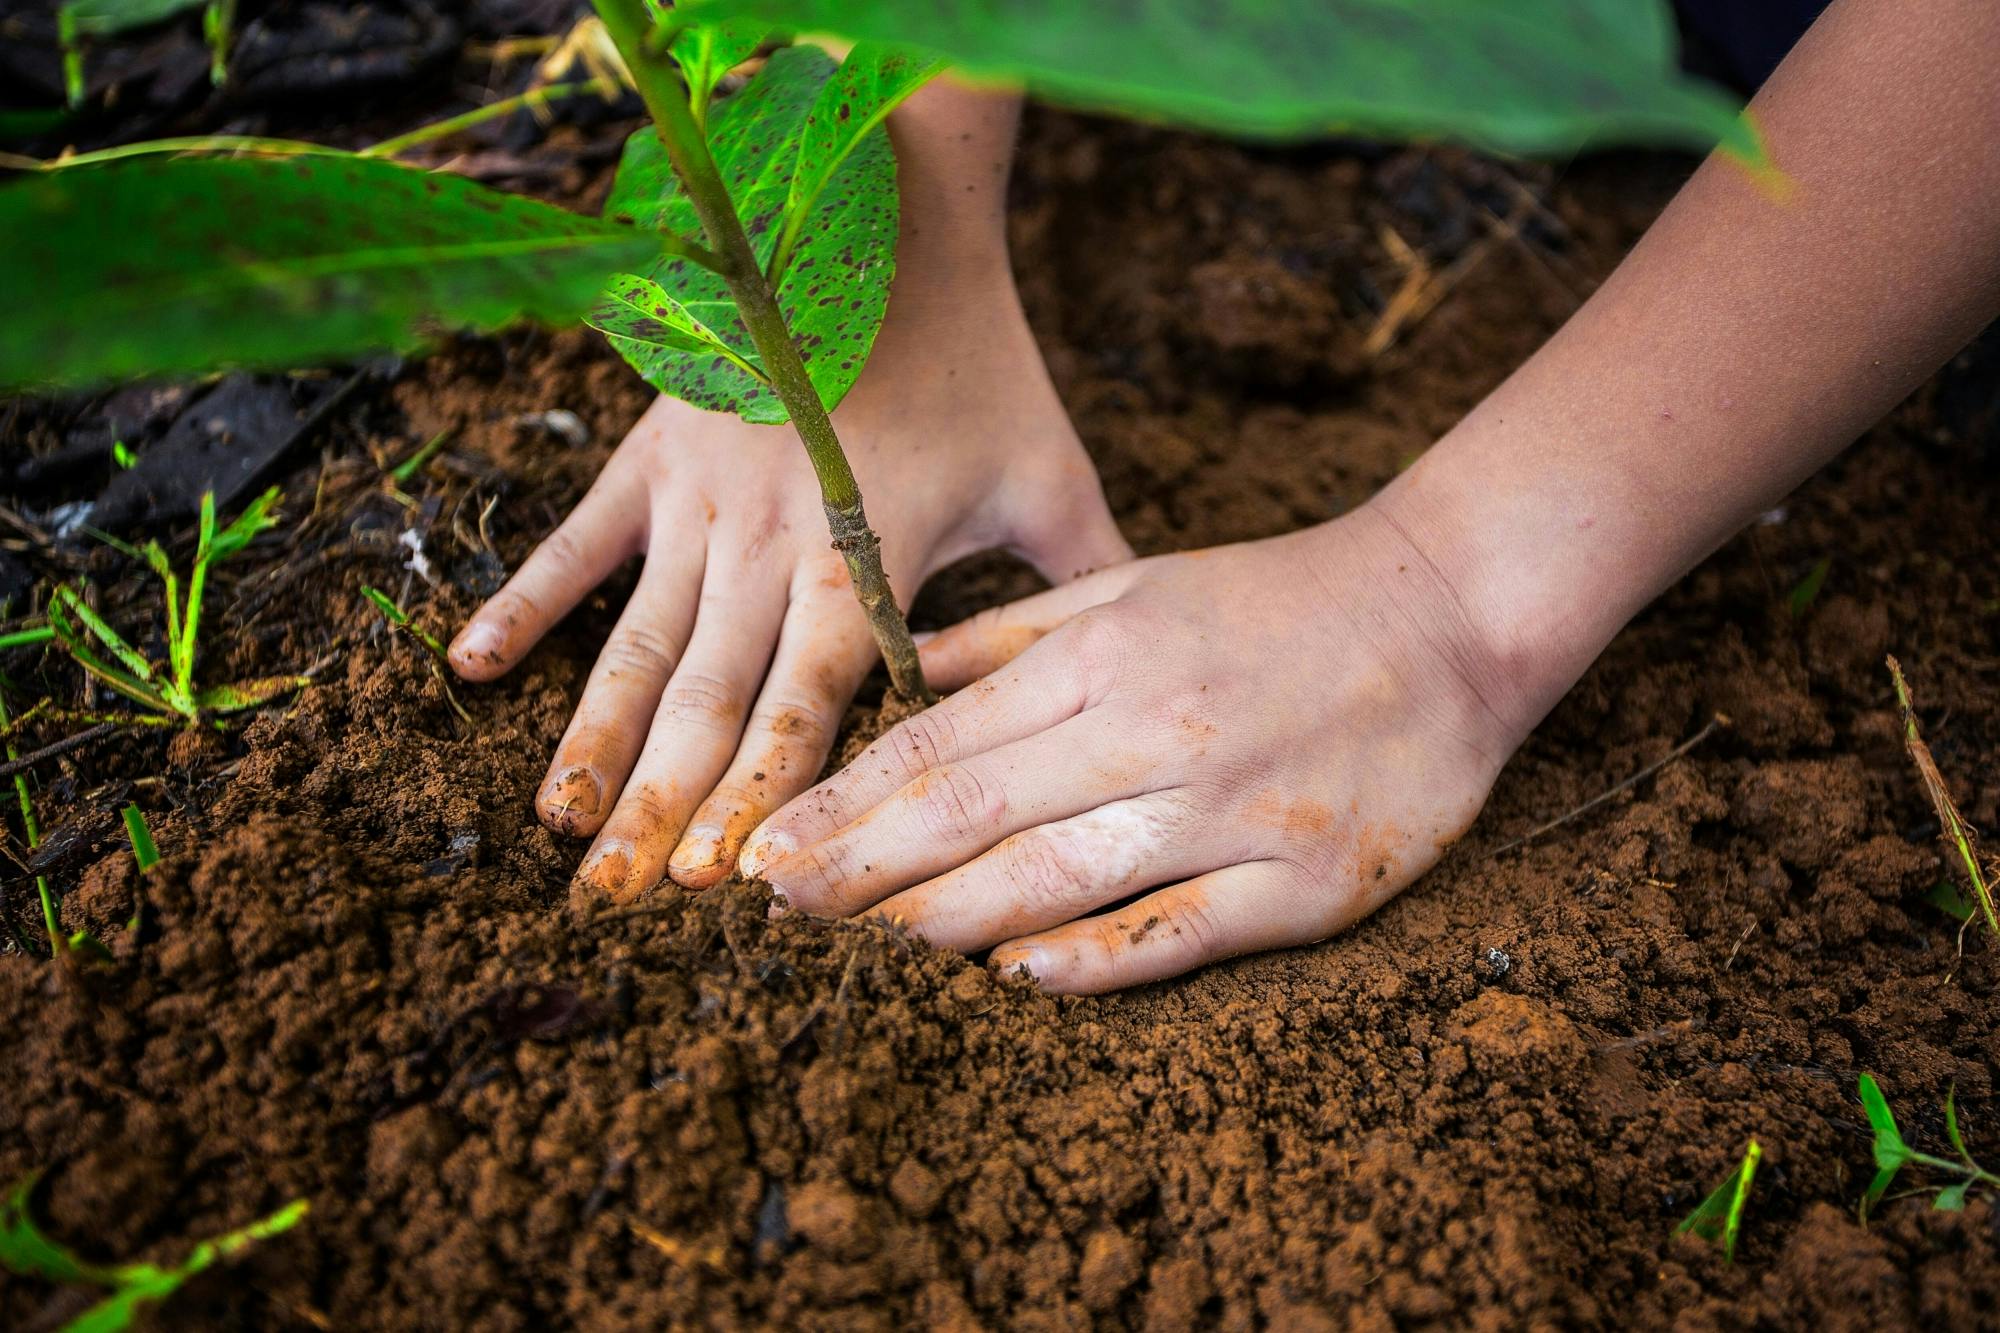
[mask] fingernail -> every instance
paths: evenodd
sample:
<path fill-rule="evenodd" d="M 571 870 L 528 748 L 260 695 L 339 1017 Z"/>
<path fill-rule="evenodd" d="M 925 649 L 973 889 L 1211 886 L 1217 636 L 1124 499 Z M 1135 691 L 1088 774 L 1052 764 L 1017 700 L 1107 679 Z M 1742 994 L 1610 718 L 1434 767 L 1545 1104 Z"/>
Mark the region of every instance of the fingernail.
<path fill-rule="evenodd" d="M 745 877 L 759 877 L 766 866 L 789 855 L 796 850 L 798 845 L 795 838 L 781 830 L 773 830 L 762 835 L 745 850 L 739 862 Z"/>
<path fill-rule="evenodd" d="M 578 878 L 611 895 L 618 896 L 631 872 L 633 858 L 629 848 L 615 844 L 599 851 L 584 862 L 577 873 Z"/>
<path fill-rule="evenodd" d="M 713 824 L 699 824 L 690 827 L 670 859 L 670 868 L 677 873 L 689 873 L 710 869 L 721 859 L 723 852 L 723 829 Z"/>
<path fill-rule="evenodd" d="M 989 958 L 989 965 L 1002 976 L 1012 976 L 1017 970 L 1025 968 L 1031 978 L 1039 982 L 1045 980 L 1047 973 L 1045 954 L 1039 949 L 1030 947 L 1000 951 L 996 950 Z"/>
<path fill-rule="evenodd" d="M 562 770 L 546 788 L 542 802 L 553 818 L 562 819 L 571 816 L 589 816 L 597 813 L 602 799 L 602 788 L 596 773 L 589 766 L 577 765 Z"/>
<path fill-rule="evenodd" d="M 501 661 L 501 653 L 504 643 L 504 634 L 500 627 L 485 621 L 475 620 L 466 626 L 454 640 L 449 655 L 453 658 L 473 666 L 494 665 Z"/>

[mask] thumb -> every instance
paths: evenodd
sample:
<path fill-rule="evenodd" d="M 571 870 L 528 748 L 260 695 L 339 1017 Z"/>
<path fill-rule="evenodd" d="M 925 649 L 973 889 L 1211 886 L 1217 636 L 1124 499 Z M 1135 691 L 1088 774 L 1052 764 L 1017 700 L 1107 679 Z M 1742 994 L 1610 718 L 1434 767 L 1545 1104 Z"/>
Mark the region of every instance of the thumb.
<path fill-rule="evenodd" d="M 1075 614 L 1118 598 L 1136 578 L 1142 563 L 1128 560 L 1024 599 L 989 609 L 935 634 L 920 635 L 920 657 L 926 680 L 938 690 L 955 690 L 993 672 Z"/>

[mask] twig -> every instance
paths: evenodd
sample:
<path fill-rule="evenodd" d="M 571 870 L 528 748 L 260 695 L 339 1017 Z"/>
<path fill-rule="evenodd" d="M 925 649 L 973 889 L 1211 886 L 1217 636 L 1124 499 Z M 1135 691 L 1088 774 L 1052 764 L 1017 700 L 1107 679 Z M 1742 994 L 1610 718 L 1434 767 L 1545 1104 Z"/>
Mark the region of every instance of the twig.
<path fill-rule="evenodd" d="M 1731 725 L 1727 715 L 1717 713 L 1694 735 L 1676 747 L 1665 756 L 1584 803 L 1494 850 L 1489 856 L 1496 856 L 1527 843 L 1591 810 L 1656 773 L 1688 753 L 1719 728 Z"/>
<path fill-rule="evenodd" d="M 0 781 L 28 769 L 37 763 L 69 752 L 95 742 L 119 730 L 120 724 L 116 722 L 104 722 L 38 749 L 16 759 L 0 762 Z"/>

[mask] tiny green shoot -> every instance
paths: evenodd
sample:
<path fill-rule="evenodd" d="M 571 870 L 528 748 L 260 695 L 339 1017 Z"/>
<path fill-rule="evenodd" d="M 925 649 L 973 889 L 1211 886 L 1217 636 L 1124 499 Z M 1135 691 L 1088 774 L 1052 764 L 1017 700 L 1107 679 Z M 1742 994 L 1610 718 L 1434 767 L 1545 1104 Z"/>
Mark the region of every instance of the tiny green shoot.
<path fill-rule="evenodd" d="M 460 719 L 470 725 L 473 719 L 457 698 L 451 686 L 448 653 L 442 642 L 416 622 L 393 598 L 374 586 L 364 585 L 361 590 L 363 594 L 392 627 L 409 635 L 424 649 L 430 660 L 430 669 L 440 685 L 448 704 Z"/>
<path fill-rule="evenodd" d="M 1742 1218 L 1762 1154 L 1761 1144 L 1754 1137 L 1749 1143 L 1739 1164 L 1676 1229 L 1676 1234 L 1693 1234 L 1701 1239 L 1722 1244 L 1726 1263 L 1733 1263 Z"/>
<path fill-rule="evenodd" d="M 429 463 L 449 440 L 454 432 L 448 427 L 439 432 L 410 456 L 392 469 L 389 474 L 392 481 L 399 488 L 407 485 L 423 467 Z"/>
<path fill-rule="evenodd" d="M 1881 1202 L 1900 1171 L 1907 1166 L 1919 1166 L 1955 1179 L 1938 1189 L 1932 1207 L 1942 1211 L 1962 1210 L 1968 1190 L 1975 1185 L 2000 1188 L 2000 1177 L 1982 1167 L 1970 1154 L 1958 1122 L 1954 1087 L 1949 1091 L 1944 1105 L 1947 1134 L 1959 1158 L 1955 1160 L 1920 1152 L 1904 1141 L 1884 1094 L 1871 1073 L 1860 1074 L 1857 1091 L 1874 1134 L 1873 1155 L 1878 1169 L 1860 1202 L 1859 1215 L 1864 1224 L 1870 1211 Z M 1922 1187 L 1909 1193 L 1924 1193 Z"/>
<path fill-rule="evenodd" d="M 1832 557 L 1826 556 L 1819 559 L 1803 578 L 1790 591 L 1787 597 L 1787 608 L 1789 616 L 1794 619 L 1801 617 L 1814 603 L 1822 591 L 1831 569 Z"/>
<path fill-rule="evenodd" d="M 185 582 L 172 566 L 165 549 L 154 539 L 139 548 L 104 534 L 98 534 L 120 551 L 147 564 L 163 583 L 168 661 L 163 667 L 150 661 L 88 604 L 79 586 L 60 585 L 51 596 L 48 614 L 51 633 L 83 670 L 108 688 L 148 711 L 124 719 L 135 725 L 199 725 L 213 716 L 252 709 L 306 683 L 304 676 L 281 676 L 215 686 L 198 686 L 195 676 L 203 600 L 210 568 L 242 551 L 255 537 L 277 525 L 278 487 L 260 494 L 230 525 L 217 529 L 213 493 L 203 494 L 197 551 Z"/>
<path fill-rule="evenodd" d="M 309 1211 L 308 1201 L 300 1199 L 257 1221 L 196 1244 L 184 1260 L 171 1266 L 142 1263 L 102 1265 L 89 1262 L 49 1238 L 32 1219 L 32 1196 L 42 1172 L 35 1170 L 16 1182 L 0 1205 L 0 1265 L 19 1275 L 66 1285 L 108 1288 L 108 1294 L 64 1326 L 66 1333 L 115 1333 L 130 1326 L 146 1306 L 167 1299 L 189 1279 L 253 1244 L 292 1229 Z"/>
<path fill-rule="evenodd" d="M 134 852 L 135 863 L 142 873 L 148 872 L 160 862 L 161 858 L 143 813 L 135 803 L 128 803 L 120 813 Z"/>
<path fill-rule="evenodd" d="M 113 460 L 120 469 L 128 470 L 136 466 L 138 459 L 137 455 L 122 439 L 113 441 Z"/>
<path fill-rule="evenodd" d="M 1904 731 L 1905 748 L 1918 771 L 1920 783 L 1940 825 L 1940 838 L 1956 856 L 1973 893 L 1973 900 L 1990 930 L 2000 937 L 2000 913 L 1996 908 L 1989 870 L 1978 847 L 1979 833 L 1960 813 L 1926 743 L 1921 736 L 1915 716 L 1912 696 L 1898 660 L 1892 655 L 1887 659 Z"/>
<path fill-rule="evenodd" d="M 36 883 L 45 931 L 51 950 L 51 956 L 59 960 L 67 958 L 68 941 L 59 924 L 54 894 L 45 875 L 36 874 Z M 24 842 L 31 852 L 40 845 L 40 833 L 26 774 L 19 771 L 12 776 L 21 818 Z M 5 744 L 6 757 L 11 761 L 19 758 L 19 749 L 11 734 L 12 722 L 3 691 L 0 691 L 0 729 L 10 732 Z"/>

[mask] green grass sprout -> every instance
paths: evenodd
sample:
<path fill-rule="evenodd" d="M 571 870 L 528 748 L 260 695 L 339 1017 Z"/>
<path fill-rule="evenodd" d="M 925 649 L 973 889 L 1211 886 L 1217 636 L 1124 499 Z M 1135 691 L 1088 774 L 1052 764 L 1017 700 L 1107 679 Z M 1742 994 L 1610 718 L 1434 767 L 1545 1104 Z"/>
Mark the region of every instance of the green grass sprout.
<path fill-rule="evenodd" d="M 1733 1263 L 1742 1218 L 1762 1154 L 1761 1144 L 1754 1138 L 1749 1141 L 1740 1163 L 1676 1229 L 1676 1234 L 1692 1234 L 1706 1241 L 1721 1243 L 1726 1263 Z"/>
<path fill-rule="evenodd" d="M 138 1263 L 102 1265 L 89 1262 L 47 1237 L 32 1219 L 32 1196 L 42 1174 L 38 1169 L 16 1182 L 0 1206 L 0 1264 L 16 1274 L 65 1285 L 107 1287 L 110 1293 L 64 1326 L 65 1333 L 114 1333 L 129 1327 L 145 1306 L 165 1300 L 191 1278 L 251 1245 L 291 1229 L 307 1214 L 310 1205 L 303 1198 L 245 1226 L 197 1243 L 184 1260 L 172 1266 Z"/>
<path fill-rule="evenodd" d="M 113 458 L 118 467 L 125 470 L 133 468 L 139 461 L 136 453 L 121 439 L 113 442 Z"/>
<path fill-rule="evenodd" d="M 391 469 L 389 475 L 393 483 L 399 487 L 407 485 L 423 467 L 429 463 L 450 439 L 454 432 L 452 428 L 448 427 L 436 434 L 409 457 Z"/>
<path fill-rule="evenodd" d="M 1961 815 L 1926 742 L 1922 739 L 1915 716 L 1912 696 L 1898 660 L 1892 655 L 1886 659 L 1901 716 L 1906 751 L 1917 770 L 1920 783 L 1938 821 L 1940 839 L 1956 856 L 1971 889 L 1970 904 L 1976 907 L 1995 937 L 2000 937 L 2000 915 L 1996 909 L 1991 881 L 1995 872 L 1981 856 L 1978 831 Z M 1966 932 L 1971 928 L 1974 914 L 1969 909 L 1961 916 L 1957 942 L 1959 953 L 1963 953 Z M 1957 912 L 1940 898 L 1935 888 L 1926 899 L 1957 916 Z"/>
<path fill-rule="evenodd" d="M 1943 1212 L 1963 1209 L 1967 1193 L 1975 1184 L 2000 1188 L 2000 1176 L 1986 1170 L 1969 1153 L 1958 1122 L 1954 1087 L 1948 1091 L 1944 1109 L 1948 1137 L 1959 1158 L 1955 1160 L 1916 1151 L 1903 1139 L 1887 1100 L 1873 1076 L 1865 1072 L 1859 1076 L 1858 1093 L 1874 1135 L 1873 1150 L 1877 1171 L 1861 1200 L 1859 1215 L 1864 1224 L 1870 1211 L 1883 1200 L 1898 1174 L 1907 1166 L 1922 1167 L 1957 1179 L 1937 1190 L 1932 1207 Z M 1894 1197 L 1905 1197 L 1926 1192 L 1922 1187 Z"/>
<path fill-rule="evenodd" d="M 238 554 L 259 535 L 276 526 L 279 489 L 274 486 L 252 501 L 229 526 L 217 528 L 213 493 L 204 493 L 200 512 L 197 551 L 184 583 L 158 540 L 137 547 L 103 533 L 97 535 L 123 553 L 146 564 L 164 584 L 168 661 L 162 668 L 146 658 L 86 602 L 80 586 L 60 585 L 51 596 L 48 614 L 51 634 L 89 676 L 148 711 L 122 719 L 136 725 L 199 725 L 217 716 L 255 708 L 307 683 L 305 676 L 282 676 L 204 687 L 195 682 L 204 595 L 210 568 Z"/>
<path fill-rule="evenodd" d="M 144 816 L 136 804 L 128 803 L 122 810 L 121 815 L 134 852 L 135 862 L 142 873 L 148 872 L 160 862 L 161 858 Z"/>
<path fill-rule="evenodd" d="M 443 643 L 417 623 L 393 598 L 374 586 L 364 585 L 361 590 L 364 595 L 392 627 L 409 635 L 426 651 L 434 677 L 438 680 L 448 704 L 460 719 L 471 726 L 473 720 L 456 696 L 450 684 L 450 669 L 447 651 Z"/>
<path fill-rule="evenodd" d="M 1789 593 L 1787 597 L 1787 610 L 1791 618 L 1796 619 L 1802 616 L 1814 603 L 1823 589 L 1832 565 L 1832 556 L 1826 556 L 1821 558 Z"/>

